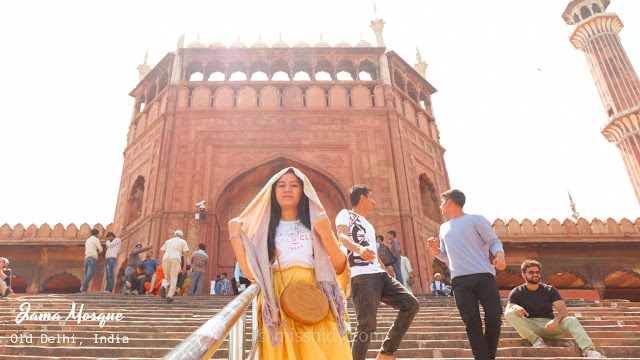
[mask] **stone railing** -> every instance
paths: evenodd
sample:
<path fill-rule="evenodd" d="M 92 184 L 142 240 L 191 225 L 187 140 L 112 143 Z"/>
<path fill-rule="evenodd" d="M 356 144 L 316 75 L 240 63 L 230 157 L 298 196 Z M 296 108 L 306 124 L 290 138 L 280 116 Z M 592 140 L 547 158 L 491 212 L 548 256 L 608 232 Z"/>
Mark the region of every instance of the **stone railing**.
<path fill-rule="evenodd" d="M 95 228 L 100 231 L 98 238 L 102 239 L 106 233 L 113 230 L 113 224 L 109 224 L 106 228 L 102 225 L 98 223 L 92 227 L 85 223 L 78 228 L 75 224 L 69 224 L 66 228 L 60 223 L 56 224 L 53 228 L 46 223 L 39 227 L 34 224 L 29 225 L 26 229 L 22 224 L 16 224 L 13 228 L 7 224 L 0 226 L 0 240 L 18 241 L 19 240 L 39 240 L 54 239 L 77 240 L 86 240 L 90 235 L 91 230 Z"/>
<path fill-rule="evenodd" d="M 556 219 L 552 219 L 547 223 L 545 220 L 539 219 L 534 223 L 529 219 L 525 219 L 520 222 L 512 219 L 506 223 L 500 219 L 496 219 L 493 223 L 493 229 L 499 237 L 604 237 L 627 237 L 640 238 L 640 217 L 633 222 L 625 218 L 621 219 L 619 222 L 610 218 L 603 221 L 596 218 L 590 222 L 583 218 L 581 218 L 576 221 L 565 219 L 562 223 Z"/>

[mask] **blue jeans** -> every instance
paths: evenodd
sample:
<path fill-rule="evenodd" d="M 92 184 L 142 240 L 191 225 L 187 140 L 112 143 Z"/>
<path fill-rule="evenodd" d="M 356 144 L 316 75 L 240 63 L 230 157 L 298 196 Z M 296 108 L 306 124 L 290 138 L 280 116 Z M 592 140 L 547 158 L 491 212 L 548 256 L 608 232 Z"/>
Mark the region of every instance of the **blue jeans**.
<path fill-rule="evenodd" d="M 97 259 L 89 257 L 87 257 L 84 261 L 84 274 L 85 274 L 81 292 L 87 292 L 89 284 L 93 277 L 94 276 L 97 265 Z"/>
<path fill-rule="evenodd" d="M 395 263 L 393 263 L 392 267 L 393 267 L 395 274 L 396 281 L 397 280 L 402 284 L 404 284 L 401 268 L 401 260 L 399 259 L 397 259 Z"/>
<path fill-rule="evenodd" d="M 106 284 L 105 291 L 110 292 L 114 291 L 113 290 L 115 280 L 114 275 L 115 268 L 117 263 L 117 258 L 113 257 L 111 258 L 106 258 L 105 266 L 105 270 Z"/>

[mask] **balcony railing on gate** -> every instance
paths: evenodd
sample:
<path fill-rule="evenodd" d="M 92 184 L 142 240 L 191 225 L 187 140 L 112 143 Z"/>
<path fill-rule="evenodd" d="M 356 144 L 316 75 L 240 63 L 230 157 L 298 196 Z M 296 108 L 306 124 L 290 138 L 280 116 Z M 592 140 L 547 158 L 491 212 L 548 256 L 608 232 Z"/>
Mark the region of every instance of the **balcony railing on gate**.
<path fill-rule="evenodd" d="M 191 360 L 210 359 L 229 334 L 229 360 L 240 360 L 245 359 L 246 321 L 246 310 L 252 303 L 252 347 L 247 359 L 257 360 L 258 332 L 257 309 L 257 295 L 259 291 L 259 285 L 253 284 L 235 298 L 221 310 L 176 347 L 162 358 L 168 360 Z"/>

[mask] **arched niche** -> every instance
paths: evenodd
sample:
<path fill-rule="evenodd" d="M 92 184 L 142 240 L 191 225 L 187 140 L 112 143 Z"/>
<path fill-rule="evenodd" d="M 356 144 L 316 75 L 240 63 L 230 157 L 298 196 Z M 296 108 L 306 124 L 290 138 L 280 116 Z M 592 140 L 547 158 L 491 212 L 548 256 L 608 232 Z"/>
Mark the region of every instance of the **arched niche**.
<path fill-rule="evenodd" d="M 297 168 L 308 177 L 329 217 L 333 221 L 341 209 L 348 207 L 348 198 L 344 193 L 337 181 L 313 168 L 313 166 L 291 158 L 277 157 L 277 158 L 255 165 L 241 172 L 232 178 L 220 191 L 215 202 L 215 209 L 218 219 L 219 226 L 218 230 L 216 256 L 213 269 L 218 273 L 224 269 L 231 270 L 235 263 L 234 254 L 230 244 L 227 226 L 229 220 L 239 215 L 253 199 L 272 176 L 284 168 L 292 166 Z"/>
<path fill-rule="evenodd" d="M 79 278 L 72 274 L 65 272 L 52 276 L 44 281 L 41 288 L 41 292 L 50 293 L 76 293 L 80 291 L 82 284 Z"/>
<path fill-rule="evenodd" d="M 11 283 L 11 288 L 14 292 L 15 293 L 26 293 L 27 285 L 27 283 L 22 277 L 15 275 L 12 274 Z"/>
<path fill-rule="evenodd" d="M 439 223 L 441 219 L 440 214 L 439 203 L 439 199 L 437 191 L 431 179 L 425 174 L 421 174 L 419 178 L 419 187 L 420 191 L 422 212 L 427 217 Z"/>
<path fill-rule="evenodd" d="M 627 268 L 622 268 L 611 272 L 605 276 L 604 283 L 606 287 L 604 297 L 606 299 L 626 299 L 632 301 L 640 301 L 640 274 L 637 272 Z"/>
<path fill-rule="evenodd" d="M 524 283 L 524 279 L 522 277 L 520 271 L 514 270 L 508 268 L 503 271 L 496 272 L 496 281 L 500 290 L 510 290 L 517 286 L 518 286 Z"/>
<path fill-rule="evenodd" d="M 128 201 L 127 224 L 131 223 L 140 217 L 142 212 L 142 208 L 145 188 L 145 180 L 143 176 L 138 176 L 130 190 Z"/>
<path fill-rule="evenodd" d="M 581 275 L 575 272 L 567 270 L 557 270 L 552 273 L 547 275 L 546 279 L 546 283 L 555 287 L 559 289 L 580 289 L 587 288 L 587 280 Z"/>

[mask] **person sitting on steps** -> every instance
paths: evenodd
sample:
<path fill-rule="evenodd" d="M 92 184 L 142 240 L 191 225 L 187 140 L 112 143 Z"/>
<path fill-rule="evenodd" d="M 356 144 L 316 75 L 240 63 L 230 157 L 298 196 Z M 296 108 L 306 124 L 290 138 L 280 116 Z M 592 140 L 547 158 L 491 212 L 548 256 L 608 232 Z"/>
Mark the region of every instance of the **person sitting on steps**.
<path fill-rule="evenodd" d="M 567 307 L 556 288 L 546 284 L 540 284 L 541 278 L 541 263 L 535 260 L 528 259 L 522 263 L 521 270 L 525 283 L 513 289 L 509 295 L 505 313 L 506 320 L 513 326 L 523 339 L 529 340 L 534 348 L 548 348 L 542 339 L 555 339 L 562 338 L 565 334 L 570 333 L 578 343 L 584 357 L 591 358 L 606 358 L 596 350 L 592 341 L 576 318 L 568 316 Z M 557 309 L 557 315 L 553 315 L 553 308 Z"/>

